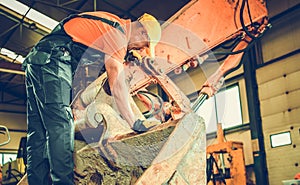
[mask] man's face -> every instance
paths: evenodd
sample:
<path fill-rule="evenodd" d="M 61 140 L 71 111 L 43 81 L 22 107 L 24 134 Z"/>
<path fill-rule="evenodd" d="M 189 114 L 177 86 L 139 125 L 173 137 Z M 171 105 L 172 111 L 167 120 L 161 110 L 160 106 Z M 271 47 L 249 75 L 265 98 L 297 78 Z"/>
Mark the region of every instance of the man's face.
<path fill-rule="evenodd" d="M 148 51 L 149 49 L 149 39 L 147 33 L 143 27 L 138 27 L 140 28 L 135 29 L 129 42 L 127 49 L 130 50 L 136 50 L 142 56 L 148 55 L 147 49 Z"/>

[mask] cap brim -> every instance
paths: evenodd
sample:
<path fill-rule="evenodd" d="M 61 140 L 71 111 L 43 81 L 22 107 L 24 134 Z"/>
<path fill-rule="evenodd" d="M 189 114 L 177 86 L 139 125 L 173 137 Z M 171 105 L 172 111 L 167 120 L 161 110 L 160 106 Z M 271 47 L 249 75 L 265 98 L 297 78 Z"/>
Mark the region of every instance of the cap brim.
<path fill-rule="evenodd" d="M 149 44 L 149 48 L 150 52 L 149 54 L 151 58 L 155 58 L 155 44 L 154 44 L 150 42 Z"/>

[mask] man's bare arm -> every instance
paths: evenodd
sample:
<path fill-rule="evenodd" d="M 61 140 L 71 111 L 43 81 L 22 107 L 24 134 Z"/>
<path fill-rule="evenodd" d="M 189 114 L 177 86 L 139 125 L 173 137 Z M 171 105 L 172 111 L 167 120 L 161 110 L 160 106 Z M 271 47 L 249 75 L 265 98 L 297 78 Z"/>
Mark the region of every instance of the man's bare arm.
<path fill-rule="evenodd" d="M 110 57 L 110 58 L 105 60 L 105 65 L 107 73 L 108 79 L 109 84 L 111 92 L 114 97 L 115 101 L 120 113 L 127 122 L 132 129 L 134 123 L 136 120 L 130 105 L 129 100 L 129 93 L 128 86 L 126 85 L 124 68 L 123 64 L 115 59 Z"/>

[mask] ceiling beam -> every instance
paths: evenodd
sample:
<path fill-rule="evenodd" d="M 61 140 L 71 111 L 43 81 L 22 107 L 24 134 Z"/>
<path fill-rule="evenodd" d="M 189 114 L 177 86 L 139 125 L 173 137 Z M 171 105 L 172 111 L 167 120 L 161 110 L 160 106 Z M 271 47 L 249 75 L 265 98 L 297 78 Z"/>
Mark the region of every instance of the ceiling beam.
<path fill-rule="evenodd" d="M 6 15 L 2 13 L 2 15 L 4 15 L 13 20 L 24 25 L 29 27 L 29 26 L 34 24 L 36 27 L 38 29 L 45 33 L 50 33 L 51 31 L 50 29 L 32 20 L 25 17 L 25 18 L 20 14 L 2 5 L 0 5 L 0 10 L 8 14 Z"/>
<path fill-rule="evenodd" d="M 21 65 L 20 63 L 12 63 L 13 61 L 14 60 L 4 55 L 0 54 L 0 57 L 5 60 L 10 62 L 6 62 L 2 60 L 0 60 L 0 72 L 12 73 L 20 75 L 25 75 L 24 71 L 22 70 Z"/>
<path fill-rule="evenodd" d="M 75 9 L 74 9 L 58 5 L 44 1 L 38 0 L 36 0 L 35 3 L 39 3 L 42 4 L 56 8 L 69 12 L 81 13 L 83 12 Z"/>
<path fill-rule="evenodd" d="M 63 6 L 71 4 L 79 1 L 80 0 L 70 0 L 67 2 L 59 4 L 58 2 L 59 7 L 60 6 Z"/>
<path fill-rule="evenodd" d="M 112 7 L 121 12 L 125 15 L 127 15 L 130 19 L 135 20 L 138 18 L 134 16 L 130 13 L 123 9 L 115 5 L 109 1 L 107 0 L 103 0 L 103 2 Z"/>

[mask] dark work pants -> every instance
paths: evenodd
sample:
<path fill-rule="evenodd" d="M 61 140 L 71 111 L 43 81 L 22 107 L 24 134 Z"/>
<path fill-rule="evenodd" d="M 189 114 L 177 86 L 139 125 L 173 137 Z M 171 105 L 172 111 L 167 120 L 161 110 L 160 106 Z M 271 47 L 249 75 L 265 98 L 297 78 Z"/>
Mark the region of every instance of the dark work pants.
<path fill-rule="evenodd" d="M 69 106 L 70 100 L 72 76 L 71 65 L 64 61 L 59 60 L 65 54 L 60 51 L 56 51 L 56 53 L 50 55 L 47 62 L 43 65 L 31 64 L 27 64 L 25 72 L 26 72 L 27 108 L 27 121 L 28 125 L 27 144 L 27 157 L 28 161 L 27 168 L 28 179 L 29 185 L 46 185 L 51 184 L 51 180 L 53 185 L 73 185 L 73 166 L 74 128 L 72 112 Z"/>

